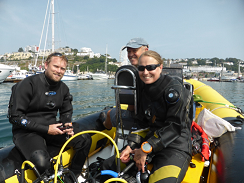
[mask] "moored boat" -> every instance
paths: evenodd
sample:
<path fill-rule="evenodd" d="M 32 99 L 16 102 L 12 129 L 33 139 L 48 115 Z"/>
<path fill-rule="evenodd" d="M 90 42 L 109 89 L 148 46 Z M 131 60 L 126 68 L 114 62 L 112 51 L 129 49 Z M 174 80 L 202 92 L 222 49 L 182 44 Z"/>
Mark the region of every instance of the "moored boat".
<path fill-rule="evenodd" d="M 13 70 L 14 72 L 14 67 L 9 66 L 4 64 L 0 64 L 0 83 L 4 83 L 3 82 L 12 72 Z"/>
<path fill-rule="evenodd" d="M 67 69 L 64 74 L 63 79 L 62 77 L 62 81 L 73 81 L 78 80 L 78 75 L 73 73 L 71 70 Z"/>
<path fill-rule="evenodd" d="M 219 78 L 214 78 L 216 77 L 212 78 L 211 78 L 206 81 L 219 82 L 220 81 Z"/>
<path fill-rule="evenodd" d="M 94 80 L 98 80 L 109 79 L 109 75 L 102 71 L 98 71 L 96 72 L 91 74 L 91 75 Z"/>

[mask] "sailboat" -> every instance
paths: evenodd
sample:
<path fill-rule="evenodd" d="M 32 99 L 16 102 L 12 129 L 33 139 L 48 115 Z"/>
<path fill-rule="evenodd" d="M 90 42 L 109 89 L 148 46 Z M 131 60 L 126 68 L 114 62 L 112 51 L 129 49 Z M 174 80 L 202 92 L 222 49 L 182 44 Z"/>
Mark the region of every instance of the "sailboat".
<path fill-rule="evenodd" d="M 105 72 L 100 70 L 97 70 L 95 73 L 91 74 L 93 79 L 96 80 L 109 79 L 109 75 L 107 73 L 107 45 L 106 47 L 106 53 L 105 68 Z"/>
<path fill-rule="evenodd" d="M 51 53 L 54 53 L 55 51 L 55 37 L 54 24 L 55 26 L 54 17 L 55 14 L 54 9 L 54 0 L 51 0 L 51 2 L 48 0 L 46 12 L 43 26 L 40 40 L 39 44 L 39 48 L 37 53 L 34 66 L 31 66 L 32 70 L 34 69 L 36 71 L 36 75 L 37 74 L 44 72 L 44 69 L 41 67 L 37 67 L 37 60 L 40 53 L 40 48 L 42 40 L 44 30 L 46 22 L 47 15 L 48 9 L 49 11 L 49 16 L 51 13 L 51 17 L 52 33 L 52 46 Z M 70 67 L 67 67 L 66 71 L 63 76 L 62 81 L 73 80 L 78 80 L 78 75 L 73 73 L 73 71 L 68 68 Z M 47 29 L 46 34 L 45 43 L 44 47 L 43 56 L 42 65 L 43 65 L 46 47 L 48 31 L 49 20 L 50 16 L 48 18 L 48 22 L 46 26 Z"/>

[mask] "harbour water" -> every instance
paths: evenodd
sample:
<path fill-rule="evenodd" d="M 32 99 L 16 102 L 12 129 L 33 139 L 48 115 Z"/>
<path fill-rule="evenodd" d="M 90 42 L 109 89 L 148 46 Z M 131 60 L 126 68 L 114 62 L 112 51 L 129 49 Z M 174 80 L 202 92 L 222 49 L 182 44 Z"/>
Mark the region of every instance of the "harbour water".
<path fill-rule="evenodd" d="M 108 80 L 89 80 L 67 81 L 65 82 L 68 86 L 73 97 L 73 106 L 74 110 L 73 115 L 73 120 L 74 120 L 99 111 L 107 106 L 111 106 L 115 105 L 115 99 L 114 90 L 110 88 L 113 84 L 113 78 Z M 8 108 L 8 104 L 11 93 L 11 88 L 15 83 L 2 83 L 0 86 L 0 147 L 4 147 L 12 144 L 12 138 L 11 125 L 8 121 L 7 114 Z M 234 105 L 244 110 L 244 100 L 243 93 L 244 83 L 234 82 L 203 82 L 208 85 L 209 85 L 218 92 L 222 95 Z"/>

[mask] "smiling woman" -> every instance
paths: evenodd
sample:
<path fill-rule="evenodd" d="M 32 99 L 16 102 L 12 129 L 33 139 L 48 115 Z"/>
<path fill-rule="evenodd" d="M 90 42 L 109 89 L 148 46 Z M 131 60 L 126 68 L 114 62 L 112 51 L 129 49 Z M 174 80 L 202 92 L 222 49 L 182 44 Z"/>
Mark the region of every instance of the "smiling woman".
<path fill-rule="evenodd" d="M 143 53 L 142 54 L 139 59 L 139 65 L 138 67 L 140 79 L 146 84 L 150 84 L 156 82 L 154 81 L 158 80 L 160 75 L 162 71 L 163 65 L 163 60 L 162 60 L 160 55 L 156 52 L 150 50 Z"/>
<path fill-rule="evenodd" d="M 153 166 L 149 179 L 149 183 L 158 182 L 162 182 L 173 183 L 182 181 L 188 168 L 191 158 L 191 140 L 190 125 L 193 117 L 184 111 L 190 111 L 191 107 L 190 102 L 193 100 L 191 92 L 183 86 L 183 84 L 169 76 L 162 74 L 163 62 L 161 57 L 157 52 L 149 50 L 145 52 L 140 56 L 138 69 L 140 78 L 145 84 L 144 88 L 142 92 L 140 113 L 145 121 L 139 123 L 145 128 L 148 127 L 149 131 L 144 139 L 143 138 L 139 144 L 141 144 L 140 148 L 136 148 L 128 143 L 129 144 L 121 154 L 121 161 L 126 162 L 130 153 L 134 155 L 134 160 L 139 171 L 142 170 L 143 174 L 145 170 L 145 161 L 148 156 L 152 158 Z"/>

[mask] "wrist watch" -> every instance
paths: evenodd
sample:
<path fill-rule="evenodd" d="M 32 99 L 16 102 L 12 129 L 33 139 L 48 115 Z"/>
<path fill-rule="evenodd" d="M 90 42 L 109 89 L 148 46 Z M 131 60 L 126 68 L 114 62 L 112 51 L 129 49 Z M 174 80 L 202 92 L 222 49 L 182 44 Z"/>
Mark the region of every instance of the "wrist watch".
<path fill-rule="evenodd" d="M 143 152 L 148 154 L 152 152 L 152 146 L 146 141 L 142 143 L 141 148 Z"/>

